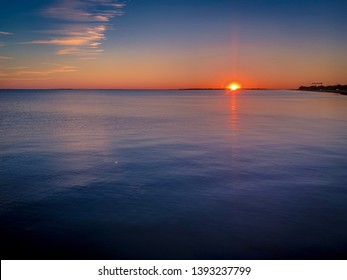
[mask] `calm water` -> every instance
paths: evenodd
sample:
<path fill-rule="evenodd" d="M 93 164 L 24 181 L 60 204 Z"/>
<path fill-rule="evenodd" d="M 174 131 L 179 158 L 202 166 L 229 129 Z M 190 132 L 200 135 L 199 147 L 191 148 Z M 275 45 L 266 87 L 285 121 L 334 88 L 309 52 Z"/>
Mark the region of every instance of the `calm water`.
<path fill-rule="evenodd" d="M 238 259 L 347 259 L 347 97 L 328 93 L 305 93 L 293 91 L 242 91 L 237 94 L 227 94 L 223 91 L 4 91 L 0 92 L 0 145 L 1 155 L 0 176 L 1 258 L 28 259 Z"/>

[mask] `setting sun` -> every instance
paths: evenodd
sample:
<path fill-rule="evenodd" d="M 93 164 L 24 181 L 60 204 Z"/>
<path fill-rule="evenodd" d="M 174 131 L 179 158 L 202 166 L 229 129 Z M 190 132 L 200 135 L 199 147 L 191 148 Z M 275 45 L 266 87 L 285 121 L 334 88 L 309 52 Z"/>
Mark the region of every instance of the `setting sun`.
<path fill-rule="evenodd" d="M 241 85 L 237 83 L 234 82 L 230 84 L 226 87 L 230 90 L 233 91 L 237 90 L 241 88 Z"/>

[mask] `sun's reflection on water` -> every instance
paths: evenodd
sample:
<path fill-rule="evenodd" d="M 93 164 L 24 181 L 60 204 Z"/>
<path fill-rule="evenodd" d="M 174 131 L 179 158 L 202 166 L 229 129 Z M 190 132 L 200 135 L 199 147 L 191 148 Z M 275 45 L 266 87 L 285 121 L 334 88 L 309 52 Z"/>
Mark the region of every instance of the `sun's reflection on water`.
<path fill-rule="evenodd" d="M 231 133 L 232 135 L 236 135 L 238 130 L 239 130 L 238 124 L 239 120 L 238 107 L 237 93 L 228 91 L 227 93 L 229 98 L 228 103 L 229 101 L 229 109 L 230 115 L 229 120 Z"/>

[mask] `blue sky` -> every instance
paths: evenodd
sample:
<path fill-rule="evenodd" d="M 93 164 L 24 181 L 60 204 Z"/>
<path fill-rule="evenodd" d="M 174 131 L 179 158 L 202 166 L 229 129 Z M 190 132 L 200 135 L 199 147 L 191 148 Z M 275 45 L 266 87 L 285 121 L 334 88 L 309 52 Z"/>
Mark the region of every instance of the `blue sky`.
<path fill-rule="evenodd" d="M 2 0 L 0 6 L 0 87 L 142 87 L 163 87 L 208 86 L 219 87 L 235 79 L 246 86 L 273 87 L 292 87 L 318 80 L 327 83 L 346 83 L 347 45 L 347 20 L 345 15 L 347 1 L 298 1 L 222 0 L 180 1 L 130 0 L 126 1 L 106 0 L 88 0 L 16 1 Z"/>

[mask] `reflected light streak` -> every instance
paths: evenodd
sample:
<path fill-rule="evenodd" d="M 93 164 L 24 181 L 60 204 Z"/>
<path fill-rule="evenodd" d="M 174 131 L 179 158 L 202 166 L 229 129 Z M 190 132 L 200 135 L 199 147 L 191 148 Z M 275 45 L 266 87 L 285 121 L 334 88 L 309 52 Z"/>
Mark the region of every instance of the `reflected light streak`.
<path fill-rule="evenodd" d="M 232 94 L 231 97 L 230 107 L 231 117 L 231 122 L 232 126 L 237 125 L 238 118 L 237 105 L 237 98 L 236 94 Z M 235 129 L 234 127 L 231 128 Z"/>
<path fill-rule="evenodd" d="M 231 160 L 231 182 L 233 188 L 237 188 L 239 180 L 240 182 L 239 176 L 238 167 L 233 168 L 235 164 L 238 165 L 238 158 L 242 156 L 240 153 L 239 129 L 238 101 L 239 95 L 234 91 L 230 92 L 228 88 L 225 93 L 228 95 L 229 111 L 230 114 L 229 119 L 229 127 L 230 145 L 230 149 L 232 157 Z"/>
<path fill-rule="evenodd" d="M 229 120 L 230 126 L 230 131 L 232 136 L 238 135 L 237 134 L 238 129 L 239 131 L 238 124 L 239 120 L 238 111 L 238 105 L 237 101 L 238 95 L 235 91 L 230 92 L 230 91 L 231 90 L 227 89 L 225 94 L 228 95 L 229 108 L 230 116 Z"/>

